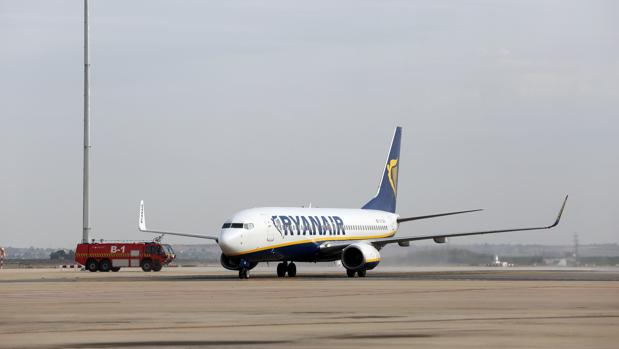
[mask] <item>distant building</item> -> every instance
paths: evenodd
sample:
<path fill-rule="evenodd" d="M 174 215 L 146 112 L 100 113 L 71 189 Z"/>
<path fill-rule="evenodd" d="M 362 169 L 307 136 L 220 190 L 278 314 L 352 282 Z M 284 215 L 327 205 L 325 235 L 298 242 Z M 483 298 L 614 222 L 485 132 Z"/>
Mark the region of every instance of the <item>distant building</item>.
<path fill-rule="evenodd" d="M 4 268 L 3 267 L 4 261 L 6 255 L 5 250 L 4 248 L 0 247 L 0 269 Z"/>

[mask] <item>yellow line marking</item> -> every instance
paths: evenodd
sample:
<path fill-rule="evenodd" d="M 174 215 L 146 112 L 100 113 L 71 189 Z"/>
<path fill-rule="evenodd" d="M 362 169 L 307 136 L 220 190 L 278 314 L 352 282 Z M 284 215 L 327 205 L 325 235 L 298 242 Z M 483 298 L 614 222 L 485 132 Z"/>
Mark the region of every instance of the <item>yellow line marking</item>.
<path fill-rule="evenodd" d="M 395 230 L 389 232 L 385 234 L 369 236 L 334 236 L 294 241 L 261 247 L 245 251 L 235 254 L 228 256 L 237 256 L 266 250 L 295 245 L 327 241 L 342 241 L 361 240 L 365 240 L 382 238 L 391 237 L 397 232 Z"/>

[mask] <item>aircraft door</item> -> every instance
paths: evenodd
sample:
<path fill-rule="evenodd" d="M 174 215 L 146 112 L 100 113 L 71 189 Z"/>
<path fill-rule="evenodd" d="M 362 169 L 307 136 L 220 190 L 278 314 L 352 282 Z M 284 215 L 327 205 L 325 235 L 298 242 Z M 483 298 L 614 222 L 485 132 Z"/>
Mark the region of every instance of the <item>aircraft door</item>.
<path fill-rule="evenodd" d="M 274 229 L 273 223 L 270 218 L 265 215 L 263 215 L 263 218 L 265 222 L 267 229 L 267 241 L 270 242 L 274 241 L 274 233 L 275 227 Z"/>

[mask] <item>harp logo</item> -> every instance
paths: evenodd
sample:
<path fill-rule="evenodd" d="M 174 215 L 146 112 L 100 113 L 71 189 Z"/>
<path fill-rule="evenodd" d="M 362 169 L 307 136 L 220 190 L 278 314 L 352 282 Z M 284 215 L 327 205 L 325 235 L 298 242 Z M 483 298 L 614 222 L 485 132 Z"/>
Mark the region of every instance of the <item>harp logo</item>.
<path fill-rule="evenodd" d="M 397 167 L 398 159 L 393 159 L 388 162 L 386 169 L 387 168 L 389 182 L 393 190 L 394 194 L 396 194 L 397 190 L 397 174 L 398 170 Z"/>

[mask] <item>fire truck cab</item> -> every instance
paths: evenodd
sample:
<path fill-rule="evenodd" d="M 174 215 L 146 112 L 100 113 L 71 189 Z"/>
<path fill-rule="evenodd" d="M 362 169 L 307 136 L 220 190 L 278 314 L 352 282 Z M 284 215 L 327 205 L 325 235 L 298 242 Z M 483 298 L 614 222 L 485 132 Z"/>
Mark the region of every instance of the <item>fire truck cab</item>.
<path fill-rule="evenodd" d="M 161 270 L 163 266 L 168 264 L 176 257 L 170 245 L 153 242 L 94 242 L 92 243 L 81 243 L 77 245 L 75 256 L 75 261 L 84 266 L 88 270 L 92 272 L 100 271 L 105 272 L 111 271 L 115 272 L 119 271 L 121 267 L 141 267 L 144 272 L 154 271 L 157 272 Z"/>

